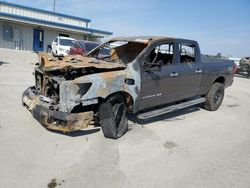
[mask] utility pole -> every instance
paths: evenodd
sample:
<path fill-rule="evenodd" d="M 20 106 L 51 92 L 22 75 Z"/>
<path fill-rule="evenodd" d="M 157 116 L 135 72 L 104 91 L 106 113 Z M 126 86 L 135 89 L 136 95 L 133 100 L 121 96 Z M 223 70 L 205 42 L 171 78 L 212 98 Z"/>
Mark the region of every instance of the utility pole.
<path fill-rule="evenodd" d="M 53 8 L 53 12 L 55 12 L 56 0 L 54 0 Z"/>

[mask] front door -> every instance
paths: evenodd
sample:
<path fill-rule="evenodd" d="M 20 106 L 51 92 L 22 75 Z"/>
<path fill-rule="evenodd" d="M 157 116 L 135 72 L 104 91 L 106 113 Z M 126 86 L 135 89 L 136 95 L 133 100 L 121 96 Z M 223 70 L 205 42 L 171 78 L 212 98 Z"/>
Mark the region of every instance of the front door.
<path fill-rule="evenodd" d="M 33 34 L 33 51 L 43 51 L 44 49 L 44 30 L 38 29 L 34 29 Z"/>
<path fill-rule="evenodd" d="M 156 106 L 162 105 L 170 101 L 174 100 L 174 96 L 171 96 L 175 91 L 176 78 L 174 76 L 171 81 L 169 80 L 170 74 L 176 70 L 176 60 L 174 52 L 174 43 L 168 42 L 163 42 L 160 44 L 158 44 L 149 49 L 149 50 L 145 55 L 145 59 L 142 66 L 142 71 L 141 75 L 142 81 L 140 97 L 139 102 L 139 110 L 150 108 Z"/>

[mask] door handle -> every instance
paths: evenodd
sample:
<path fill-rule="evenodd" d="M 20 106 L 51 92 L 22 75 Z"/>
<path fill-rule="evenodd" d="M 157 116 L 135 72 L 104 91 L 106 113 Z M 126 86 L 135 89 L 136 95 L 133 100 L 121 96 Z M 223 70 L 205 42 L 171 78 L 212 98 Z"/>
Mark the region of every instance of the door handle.
<path fill-rule="evenodd" d="M 170 74 L 171 77 L 175 77 L 179 76 L 179 74 L 175 72 L 174 72 Z"/>
<path fill-rule="evenodd" d="M 202 73 L 202 70 L 200 69 L 196 69 L 195 73 L 199 73 L 197 74 Z"/>

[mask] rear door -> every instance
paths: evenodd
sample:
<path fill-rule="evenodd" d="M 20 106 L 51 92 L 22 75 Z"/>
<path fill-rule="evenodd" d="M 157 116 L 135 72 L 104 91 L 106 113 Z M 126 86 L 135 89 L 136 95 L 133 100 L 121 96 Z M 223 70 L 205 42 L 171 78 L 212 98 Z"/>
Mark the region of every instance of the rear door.
<path fill-rule="evenodd" d="M 184 98 L 192 97 L 196 95 L 200 87 L 203 76 L 203 69 L 202 64 L 200 60 L 200 55 L 198 46 L 196 42 L 192 42 L 188 41 L 189 42 L 178 42 L 177 47 L 177 53 L 178 69 L 177 71 L 179 79 L 179 83 L 175 86 L 177 91 L 175 95 L 176 100 L 186 99 Z"/>

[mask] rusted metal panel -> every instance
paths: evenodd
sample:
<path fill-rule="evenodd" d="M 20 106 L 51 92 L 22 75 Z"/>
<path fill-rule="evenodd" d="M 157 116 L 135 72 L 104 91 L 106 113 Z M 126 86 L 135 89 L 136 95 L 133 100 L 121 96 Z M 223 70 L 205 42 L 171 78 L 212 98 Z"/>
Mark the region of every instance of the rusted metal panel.
<path fill-rule="evenodd" d="M 123 64 L 119 63 L 111 63 L 93 58 L 84 57 L 80 55 L 73 55 L 64 57 L 56 58 L 52 56 L 47 53 L 43 52 L 44 53 L 39 53 L 39 57 L 40 63 L 39 67 L 43 70 L 45 71 L 49 71 L 58 70 L 58 69 L 67 71 L 68 70 L 71 68 L 77 69 L 84 68 L 91 68 L 89 67 L 100 69 L 110 69 L 123 68 L 127 67 Z"/>
<path fill-rule="evenodd" d="M 64 132 L 70 132 L 86 128 L 90 123 L 93 119 L 94 115 L 94 111 L 90 111 L 79 113 L 63 113 L 50 108 L 51 106 L 50 104 L 44 103 L 41 101 L 39 96 L 35 95 L 31 88 L 29 88 L 24 92 L 23 97 L 23 102 L 28 108 L 32 113 L 35 118 L 45 127 L 49 129 L 56 130 Z"/>
<path fill-rule="evenodd" d="M 67 119 L 66 123 L 64 124 L 62 124 L 58 122 L 50 123 L 46 123 L 45 126 L 46 128 L 61 131 L 67 133 L 65 132 L 70 132 L 83 129 L 88 127 L 90 123 L 93 119 L 93 115 L 94 115 L 92 111 L 88 112 L 86 112 L 73 114 L 69 114 L 66 119 Z"/>

